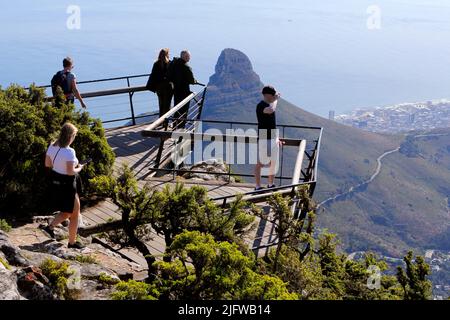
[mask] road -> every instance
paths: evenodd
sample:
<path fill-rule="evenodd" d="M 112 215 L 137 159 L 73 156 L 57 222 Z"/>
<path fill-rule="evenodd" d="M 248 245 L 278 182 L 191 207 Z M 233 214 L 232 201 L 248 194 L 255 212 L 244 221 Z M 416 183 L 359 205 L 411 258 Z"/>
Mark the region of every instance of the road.
<path fill-rule="evenodd" d="M 398 148 L 386 152 L 377 158 L 377 166 L 375 171 L 373 175 L 367 180 L 357 185 L 350 188 L 345 192 L 336 195 L 325 200 L 318 204 L 318 209 L 324 205 L 336 201 L 349 195 L 355 192 L 359 189 L 364 187 L 374 181 L 380 173 L 382 169 L 382 160 L 387 156 L 400 150 L 400 147 L 396 147 Z M 427 137 L 445 136 L 449 134 L 422 134 L 413 136 L 414 139 L 418 138 Z"/>
<path fill-rule="evenodd" d="M 369 179 L 359 184 L 348 189 L 348 191 L 338 194 L 325 200 L 318 204 L 317 208 L 319 208 L 324 205 L 331 202 L 339 200 L 339 199 L 344 197 L 373 182 L 380 173 L 382 169 L 382 160 L 387 156 L 400 150 L 400 147 L 397 147 L 397 148 L 386 152 L 377 158 L 377 166 L 375 171 Z"/>

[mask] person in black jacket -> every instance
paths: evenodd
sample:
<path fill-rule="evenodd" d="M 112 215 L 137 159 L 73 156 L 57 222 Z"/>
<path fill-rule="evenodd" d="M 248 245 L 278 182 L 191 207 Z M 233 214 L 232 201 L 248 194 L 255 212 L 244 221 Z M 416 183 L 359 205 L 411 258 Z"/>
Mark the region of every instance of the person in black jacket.
<path fill-rule="evenodd" d="M 197 80 L 195 79 L 191 68 L 188 64 L 190 60 L 191 56 L 189 51 L 185 50 L 180 53 L 180 58 L 174 58 L 169 67 L 169 81 L 173 83 L 174 89 L 174 104 L 175 106 L 182 102 L 185 98 L 191 94 L 190 87 L 191 84 L 197 84 Z M 174 123 L 174 126 L 178 128 L 184 128 L 188 114 L 189 106 L 189 101 L 175 113 L 174 117 L 180 119 Z"/>
<path fill-rule="evenodd" d="M 168 79 L 168 71 L 170 62 L 169 55 L 169 48 L 164 48 L 166 49 L 161 49 L 157 60 L 153 65 L 152 71 L 147 84 L 147 88 L 152 91 L 157 93 L 159 102 L 159 117 L 160 117 L 169 111 L 171 106 L 171 102 L 173 95 L 173 89 Z"/>

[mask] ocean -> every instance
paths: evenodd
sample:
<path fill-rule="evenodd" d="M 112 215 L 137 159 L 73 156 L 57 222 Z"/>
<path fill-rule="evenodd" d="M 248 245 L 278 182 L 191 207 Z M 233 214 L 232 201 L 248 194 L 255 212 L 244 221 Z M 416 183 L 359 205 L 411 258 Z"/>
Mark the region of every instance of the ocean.
<path fill-rule="evenodd" d="M 176 0 L 154 1 L 132 0 L 125 1 L 49 0 L 32 0 L 2 1 L 0 13 L 0 84 L 3 88 L 13 83 L 27 86 L 33 82 L 39 85 L 49 84 L 51 77 L 60 67 L 62 58 L 68 55 L 75 59 L 75 72 L 79 81 L 136 74 L 148 73 L 160 47 L 170 47 L 172 57 L 187 47 L 192 53 L 191 65 L 198 80 L 207 84 L 221 50 L 231 47 L 242 51 L 249 56 L 255 69 L 264 83 L 274 85 L 287 100 L 313 113 L 326 117 L 331 109 L 338 115 L 359 107 L 369 107 L 450 97 L 450 2 L 441 0 L 340 0 L 305 1 L 292 0 L 210 1 L 204 0 L 184 1 Z M 87 100 L 93 115 L 111 118 L 128 115 L 127 97 Z M 150 92 L 135 95 L 136 113 L 156 110 L 156 99 Z M 91 91 L 108 86 L 112 88 L 126 86 L 124 81 L 99 85 L 80 86 L 82 91 Z M 138 79 L 131 84 L 144 84 L 146 79 Z M 68 21 L 80 21 L 79 28 L 76 24 L 67 25 Z M 81 16 L 73 16 L 78 9 Z"/>

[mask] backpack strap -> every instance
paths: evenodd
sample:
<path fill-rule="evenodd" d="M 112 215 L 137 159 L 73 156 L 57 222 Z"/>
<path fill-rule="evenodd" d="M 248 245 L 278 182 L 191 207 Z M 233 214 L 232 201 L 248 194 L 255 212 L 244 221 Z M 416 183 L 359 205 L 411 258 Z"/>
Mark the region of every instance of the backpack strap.
<path fill-rule="evenodd" d="M 56 158 L 58 155 L 61 149 L 61 147 L 60 147 L 55 156 L 53 160 L 53 164 L 52 162 L 53 166 L 54 168 L 54 165 Z"/>

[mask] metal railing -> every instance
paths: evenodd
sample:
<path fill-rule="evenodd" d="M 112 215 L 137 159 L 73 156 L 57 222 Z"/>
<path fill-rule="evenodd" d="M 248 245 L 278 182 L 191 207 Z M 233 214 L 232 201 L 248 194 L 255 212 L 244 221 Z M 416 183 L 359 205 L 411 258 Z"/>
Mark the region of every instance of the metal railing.
<path fill-rule="evenodd" d="M 212 120 L 200 119 L 207 89 L 206 87 L 198 93 L 193 93 L 177 105 L 170 109 L 170 111 L 155 121 L 141 133 L 145 136 L 157 137 L 161 139 L 158 156 L 155 167 L 148 169 L 158 172 L 170 172 L 174 175 L 187 172 L 194 173 L 206 173 L 216 175 L 224 175 L 224 173 L 217 173 L 197 171 L 179 167 L 179 163 L 175 163 L 174 168 L 162 168 L 168 161 L 169 157 L 175 149 L 192 142 L 198 136 L 203 140 L 209 137 L 202 132 L 198 132 L 200 124 L 223 126 L 227 129 L 240 128 L 244 126 L 257 127 L 257 123 L 251 122 Z M 293 185 L 310 184 L 310 195 L 313 195 L 318 175 L 318 161 L 323 130 L 322 127 L 279 124 L 277 128 L 281 131 L 280 140 L 284 142 L 281 146 L 281 160 L 280 173 L 276 177 L 279 182 L 281 190 L 288 189 Z M 110 89 L 84 91 L 81 96 L 87 99 L 120 95 L 128 95 L 129 117 L 122 117 L 111 119 L 100 119 L 104 124 L 131 121 L 125 125 L 136 125 L 137 119 L 155 117 L 160 112 L 153 112 L 136 115 L 134 100 L 135 93 L 148 91 L 144 85 L 132 85 L 132 80 L 141 80 L 150 74 L 142 74 L 121 77 L 117 77 L 77 82 L 81 86 L 93 84 L 103 84 L 115 81 L 126 81 L 126 87 Z M 315 132 L 317 136 L 307 141 L 314 146 L 306 147 L 302 154 L 297 154 L 296 169 L 293 175 L 287 175 L 283 172 L 284 162 L 284 147 L 299 146 L 302 140 L 285 137 L 288 130 L 306 130 Z M 180 139 L 168 147 L 164 156 L 163 153 L 166 140 L 172 137 L 175 132 L 179 134 L 188 134 L 189 139 Z M 228 180 L 232 177 L 253 177 L 253 174 L 233 172 L 229 163 L 227 172 Z M 190 103 L 184 114 L 179 112 L 186 103 Z M 304 156 L 308 163 L 306 167 L 301 166 Z M 247 143 L 257 137 L 245 137 Z M 236 197 L 234 196 L 222 197 L 228 201 Z M 290 179 L 291 183 L 283 185 L 283 180 Z M 245 196 L 252 196 L 259 193 L 249 192 Z M 51 88 L 49 84 L 40 88 Z M 243 138 L 235 135 L 233 139 Z M 261 194 L 268 193 L 265 189 Z M 155 110 L 157 105 L 155 96 Z M 101 115 L 108 115 L 104 111 Z M 298 178 L 292 179 L 295 174 Z"/>
<path fill-rule="evenodd" d="M 270 190 L 270 193 L 281 191 L 285 194 L 292 194 L 299 185 L 310 185 L 309 191 L 311 196 L 314 192 L 317 179 L 318 161 L 320 146 L 323 130 L 321 127 L 291 125 L 282 124 L 277 126 L 282 133 L 280 137 L 281 145 L 281 157 L 280 174 L 274 178 L 279 180 L 281 186 Z M 142 131 L 143 136 L 160 138 L 163 141 L 171 138 L 175 140 L 170 152 L 175 152 L 175 157 L 177 153 L 177 144 L 190 144 L 190 151 L 196 141 L 213 141 L 216 137 L 216 135 L 203 132 L 198 132 L 199 124 L 225 125 L 226 129 L 231 129 L 244 126 L 257 127 L 257 123 L 250 122 L 228 121 L 200 119 L 200 117 L 191 118 L 187 120 L 188 126 L 182 129 L 176 126 L 169 127 L 167 123 L 172 123 L 178 119 L 174 117 L 175 111 L 171 111 Z M 229 183 L 232 177 L 254 177 L 254 174 L 232 172 L 230 163 L 227 164 L 228 172 L 212 172 L 182 167 L 175 161 L 173 168 L 161 167 L 157 166 L 148 169 L 157 172 L 172 173 L 174 178 L 175 175 L 192 174 L 208 174 L 218 176 L 227 176 Z M 298 147 L 293 175 L 283 175 L 283 156 L 285 147 Z M 248 144 L 257 143 L 257 136 L 229 134 L 224 133 L 220 135 L 221 141 L 231 142 L 234 143 L 238 142 Z M 296 139 L 285 137 L 285 133 L 288 129 L 297 131 L 297 135 L 301 135 L 299 131 L 304 130 L 312 131 L 316 136 L 310 141 L 310 149 L 306 149 L 306 141 L 303 139 Z M 252 199 L 254 197 L 260 200 L 268 197 L 268 189 L 264 190 L 244 193 L 244 197 Z M 212 199 L 218 201 L 223 201 L 223 206 L 225 206 L 236 198 L 237 194 Z M 305 158 L 308 164 L 303 168 L 302 164 Z M 291 183 L 283 184 L 283 180 L 290 180 Z M 166 122 L 166 126 L 162 125 Z"/>
<path fill-rule="evenodd" d="M 77 82 L 81 96 L 88 101 L 88 112 L 96 111 L 96 109 L 101 109 L 98 114 L 101 121 L 106 124 L 131 121 L 132 126 L 136 124 L 138 119 L 149 118 L 154 117 L 160 113 L 156 111 L 158 107 L 156 95 L 148 97 L 144 102 L 148 102 L 149 105 L 154 104 L 153 112 L 142 112 L 142 115 L 136 115 L 134 95 L 140 92 L 150 92 L 145 86 L 146 81 L 150 74 L 141 74 L 139 75 L 134 75 L 118 77 L 112 77 L 108 78 L 84 81 Z M 105 119 L 105 116 L 117 114 L 125 114 L 128 112 L 124 110 L 111 110 L 105 111 L 104 108 L 117 106 L 117 104 L 107 104 L 96 108 L 95 103 L 93 103 L 93 107 L 91 109 L 91 100 L 94 98 L 115 96 L 116 95 L 127 95 L 127 102 L 129 116 L 123 116 L 111 119 Z M 92 86 L 87 87 L 90 85 L 102 85 L 111 83 L 112 82 L 120 82 L 125 84 L 127 86 L 122 86 L 111 89 L 107 89 L 93 90 Z M 37 86 L 40 88 L 49 89 L 52 85 Z M 134 81 L 139 80 L 139 85 L 135 85 L 131 82 Z M 52 100 L 54 98 L 49 95 L 48 100 Z M 87 90 L 82 90 L 83 86 Z M 124 103 L 120 103 L 121 107 Z"/>
<path fill-rule="evenodd" d="M 141 133 L 145 136 L 166 139 L 174 137 L 180 137 L 192 144 L 195 140 L 210 141 L 216 137 L 216 135 L 202 132 L 196 132 L 193 128 L 198 128 L 198 124 L 215 124 L 219 125 L 224 124 L 230 129 L 238 129 L 237 126 L 241 127 L 244 126 L 257 127 L 257 123 L 249 122 L 228 121 L 199 119 L 188 119 L 187 121 L 191 126 L 184 130 L 177 130 L 177 127 L 167 128 L 162 127 L 163 120 L 177 120 L 168 115 L 164 119 L 151 125 Z M 282 124 L 278 126 L 281 132 L 280 141 L 284 142 L 281 146 L 281 156 L 283 157 L 285 147 L 293 146 L 298 147 L 303 139 L 296 139 L 285 137 L 284 133 L 286 129 L 311 130 L 316 132 L 316 138 L 308 142 L 315 144 L 310 149 L 303 151 L 310 164 L 305 170 L 301 169 L 299 179 L 306 181 L 312 181 L 317 175 L 317 167 L 316 162 L 322 134 L 322 128 L 318 127 L 287 125 Z M 250 144 L 257 142 L 257 136 L 228 135 L 224 132 L 221 136 L 222 140 L 229 142 Z M 292 179 L 293 175 L 287 176 L 283 175 L 283 158 L 281 162 L 280 174 L 275 179 L 279 179 L 281 184 L 282 180 Z M 248 174 L 231 172 L 231 166 L 229 166 L 230 170 L 228 176 L 253 177 L 253 175 Z M 184 168 L 165 169 L 176 172 L 187 172 Z M 212 173 L 210 174 L 225 175 L 222 173 Z M 203 173 L 201 172 L 191 171 L 194 173 Z"/>

